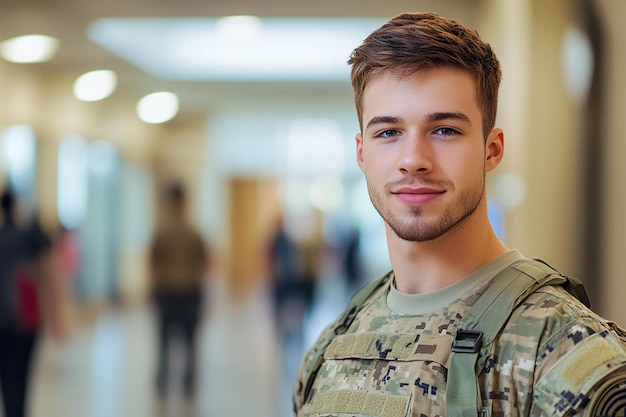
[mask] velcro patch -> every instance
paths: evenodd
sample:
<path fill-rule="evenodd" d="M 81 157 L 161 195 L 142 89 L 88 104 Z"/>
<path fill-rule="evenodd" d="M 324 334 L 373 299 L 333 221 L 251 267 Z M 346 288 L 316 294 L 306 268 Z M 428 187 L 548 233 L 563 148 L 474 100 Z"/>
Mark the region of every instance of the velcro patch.
<path fill-rule="evenodd" d="M 605 338 L 597 337 L 580 347 L 580 349 L 571 352 L 571 358 L 568 364 L 563 368 L 562 375 L 567 382 L 573 386 L 578 386 L 597 369 L 619 356 L 619 352 Z"/>
<path fill-rule="evenodd" d="M 346 358 L 381 360 L 416 361 L 433 361 L 443 365 L 447 363 L 453 338 L 452 336 L 446 334 L 434 335 L 423 335 L 399 334 L 367 332 L 339 335 L 333 340 L 324 355 L 325 359 L 348 359 Z"/>
<path fill-rule="evenodd" d="M 406 417 L 411 400 L 411 396 L 406 396 L 367 392 L 362 391 L 340 390 L 331 390 L 325 392 L 319 393 L 314 396 L 311 406 L 311 413 L 315 415 L 336 415 L 339 413 L 353 415 L 391 417 Z"/>
<path fill-rule="evenodd" d="M 626 351 L 619 341 L 611 334 L 605 335 L 597 333 L 579 343 L 556 363 L 554 367 L 543 376 L 535 388 L 535 404 L 540 406 L 544 412 L 550 415 L 561 415 L 569 410 L 575 410 L 589 402 L 588 394 L 600 381 L 612 372 L 626 364 Z"/>

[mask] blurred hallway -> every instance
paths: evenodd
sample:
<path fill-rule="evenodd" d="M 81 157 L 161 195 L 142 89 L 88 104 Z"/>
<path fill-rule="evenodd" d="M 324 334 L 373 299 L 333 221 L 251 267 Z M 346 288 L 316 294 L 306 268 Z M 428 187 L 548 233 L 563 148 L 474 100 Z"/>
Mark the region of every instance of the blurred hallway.
<path fill-rule="evenodd" d="M 171 416 L 290 417 L 290 393 L 304 347 L 288 345 L 284 352 L 275 329 L 270 289 L 259 288 L 261 245 L 277 211 L 298 216 L 312 208 L 323 210 L 331 236 L 349 224 L 362 231 L 363 279 L 372 279 L 388 267 L 384 224 L 371 204 L 363 174 L 354 160 L 354 135 L 359 129 L 348 72 L 342 79 L 306 78 L 174 80 L 155 77 L 90 40 L 87 28 L 108 17 L 142 21 L 146 15 L 166 21 L 230 18 L 244 12 L 268 22 L 283 15 L 297 19 L 354 18 L 372 23 L 409 10 L 435 11 L 476 28 L 501 58 L 504 76 L 498 124 L 506 132 L 507 156 L 496 172 L 490 173 L 490 202 L 494 225 L 507 245 L 529 256 L 543 258 L 564 272 L 583 280 L 599 313 L 626 327 L 625 281 L 626 212 L 626 144 L 622 132 L 626 131 L 626 46 L 626 2 L 617 0 L 579 1 L 446 0 L 439 2 L 396 0 L 389 2 L 314 2 L 215 0 L 209 5 L 199 2 L 107 2 L 93 3 L 76 0 L 0 2 L 0 43 L 22 34 L 45 32 L 59 37 L 59 53 L 47 62 L 23 64 L 0 59 L 0 179 L 13 185 L 24 202 L 24 215 L 53 235 L 66 226 L 76 234 L 82 260 L 69 295 L 78 302 L 124 300 L 124 305 L 78 308 L 76 330 L 64 345 L 41 339 L 33 374 L 30 417 Z M 156 355 L 156 320 L 148 306 L 140 304 L 147 283 L 146 250 L 159 217 L 157 189 L 171 180 L 180 180 L 190 187 L 192 218 L 217 253 L 216 275 L 223 275 L 233 289 L 254 293 L 244 305 L 229 304 L 225 288 L 212 289 L 199 340 L 199 402 L 187 408 L 175 397 L 170 410 L 152 394 Z M 306 318 L 305 347 L 344 306 L 350 292 L 328 271 L 316 291 L 313 311 Z M 103 67 L 115 70 L 119 85 L 112 96 L 88 102 L 73 95 L 73 84 L 84 71 Z M 169 90 L 180 96 L 180 111 L 171 122 L 145 123 L 134 110 L 140 99 L 153 91 Z M 196 40 L 180 43 L 177 37 L 153 43 L 160 57 L 165 57 L 163 44 L 198 46 L 199 32 Z M 339 58 L 344 69 L 350 50 Z M 122 37 L 123 45 L 142 45 Z"/>
<path fill-rule="evenodd" d="M 229 304 L 215 289 L 208 306 L 199 344 L 199 381 L 197 401 L 189 405 L 171 389 L 168 402 L 154 397 L 153 378 L 156 350 L 154 326 L 154 317 L 147 307 L 123 308 L 104 308 L 97 312 L 86 309 L 77 312 L 81 322 L 69 341 L 61 345 L 46 339 L 41 341 L 33 378 L 31 417 L 182 416 L 227 416 L 290 417 L 292 384 L 303 352 L 299 347 L 286 348 L 284 352 L 280 349 L 272 319 L 270 298 L 263 292 L 258 293 L 244 305 Z M 305 344 L 310 344 L 311 338 L 342 308 L 346 292 L 338 281 L 326 279 L 319 288 L 314 309 L 309 317 Z"/>

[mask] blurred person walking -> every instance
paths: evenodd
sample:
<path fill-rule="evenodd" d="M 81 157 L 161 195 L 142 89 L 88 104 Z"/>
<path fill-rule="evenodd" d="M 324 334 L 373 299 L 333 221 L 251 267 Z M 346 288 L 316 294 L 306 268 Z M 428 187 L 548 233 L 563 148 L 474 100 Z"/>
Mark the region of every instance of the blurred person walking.
<path fill-rule="evenodd" d="M 342 262 L 342 271 L 346 281 L 350 293 L 352 293 L 359 289 L 362 285 L 363 275 L 362 259 L 360 253 L 361 232 L 358 227 L 353 226 L 346 232 L 342 242 L 343 255 Z"/>
<path fill-rule="evenodd" d="M 301 216 L 292 215 L 294 218 L 284 219 L 280 215 L 269 245 L 269 256 L 273 287 L 275 317 L 280 338 L 284 345 L 296 346 L 298 351 L 302 347 L 304 321 L 313 306 L 317 282 L 322 269 L 324 242 L 322 231 L 322 223 L 321 214 L 316 211 L 310 211 Z"/>
<path fill-rule="evenodd" d="M 56 266 L 62 278 L 68 287 L 73 287 L 78 276 L 82 261 L 82 253 L 79 240 L 74 230 L 62 226 L 52 241 L 52 251 Z"/>
<path fill-rule="evenodd" d="M 172 342 L 183 342 L 185 350 L 185 356 L 183 376 L 183 389 L 187 398 L 191 398 L 195 395 L 196 381 L 196 352 L 195 346 L 197 330 L 203 303 L 203 287 L 208 267 L 208 250 L 205 242 L 198 230 L 187 221 L 187 197 L 185 189 L 181 183 L 174 183 L 166 190 L 165 197 L 166 219 L 157 230 L 150 247 L 150 254 L 151 296 L 156 308 L 158 317 L 158 360 L 156 378 L 157 394 L 162 398 L 166 396 L 172 378 L 170 374 Z"/>
<path fill-rule="evenodd" d="M 271 268 L 271 273 L 273 280 L 273 295 L 275 320 L 282 337 L 285 330 L 286 332 L 285 323 L 287 315 L 288 306 L 293 303 L 290 299 L 295 298 L 299 300 L 305 297 L 300 295 L 299 285 L 300 281 L 298 259 L 298 248 L 296 244 L 286 231 L 281 219 L 278 223 L 271 239 L 269 247 L 269 257 Z M 304 305 L 306 302 L 297 302 L 298 305 Z"/>
<path fill-rule="evenodd" d="M 44 325 L 49 325 L 53 335 L 60 339 L 65 336 L 66 330 L 61 307 L 61 300 L 51 259 L 51 241 L 35 220 L 30 227 L 19 226 L 16 213 L 17 200 L 11 188 L 5 188 L 0 198 L 0 205 L 4 221 L 0 227 L 0 383 L 5 417 L 22 417 L 27 415 L 28 393 L 31 366 L 38 338 L 44 329 Z"/>

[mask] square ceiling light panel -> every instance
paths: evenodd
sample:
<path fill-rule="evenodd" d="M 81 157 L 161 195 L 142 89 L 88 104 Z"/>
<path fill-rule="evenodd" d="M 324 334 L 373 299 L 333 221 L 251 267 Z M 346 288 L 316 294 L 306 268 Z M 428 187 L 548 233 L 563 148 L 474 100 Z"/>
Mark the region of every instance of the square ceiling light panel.
<path fill-rule="evenodd" d="M 154 76 L 172 80 L 194 80 L 307 81 L 341 81 L 349 79 L 349 67 L 347 61 L 352 51 L 374 30 L 384 23 L 385 19 L 343 18 L 261 18 L 250 16 L 233 16 L 222 18 L 142 18 L 110 18 L 97 20 L 89 27 L 89 36 L 91 40 Z"/>

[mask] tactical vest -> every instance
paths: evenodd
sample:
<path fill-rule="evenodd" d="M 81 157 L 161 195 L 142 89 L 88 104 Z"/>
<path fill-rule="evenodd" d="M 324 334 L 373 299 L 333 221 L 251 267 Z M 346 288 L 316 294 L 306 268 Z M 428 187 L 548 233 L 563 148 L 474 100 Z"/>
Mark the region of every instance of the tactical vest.
<path fill-rule="evenodd" d="M 481 367 L 479 363 L 481 352 L 488 352 L 513 311 L 518 306 L 530 295 L 543 286 L 560 286 L 588 307 L 590 306 L 587 294 L 581 282 L 573 278 L 565 276 L 540 259 L 524 259 L 513 263 L 498 274 L 485 292 L 479 297 L 460 321 L 457 332 L 452 339 L 447 381 L 446 399 L 447 415 L 451 417 L 475 417 L 488 415 L 489 401 L 482 399 L 478 382 L 478 374 Z M 387 274 L 369 284 L 354 295 L 350 301 L 347 308 L 331 332 L 325 332 L 326 337 L 318 340 L 315 349 L 303 365 L 305 382 L 301 389 L 303 401 L 309 402 L 314 381 L 324 361 L 324 355 L 335 337 L 344 334 L 350 327 L 358 313 L 379 290 L 388 283 L 391 274 Z"/>

